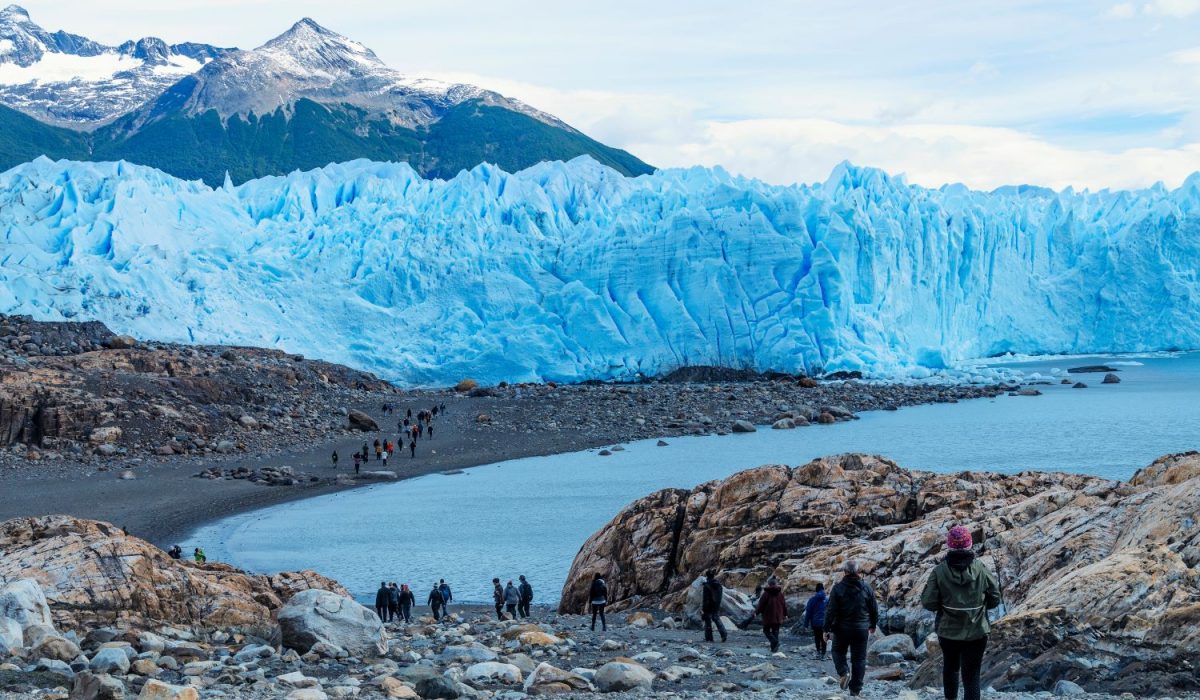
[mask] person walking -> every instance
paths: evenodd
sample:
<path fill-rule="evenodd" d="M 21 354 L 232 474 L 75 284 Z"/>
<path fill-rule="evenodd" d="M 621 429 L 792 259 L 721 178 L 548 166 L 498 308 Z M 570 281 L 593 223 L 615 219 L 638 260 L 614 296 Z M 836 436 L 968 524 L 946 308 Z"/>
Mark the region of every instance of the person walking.
<path fill-rule="evenodd" d="M 763 631 L 772 653 L 778 652 L 780 644 L 780 630 L 787 617 L 786 601 L 780 584 L 776 576 L 771 575 L 766 584 L 755 608 L 755 613 L 762 616 Z"/>
<path fill-rule="evenodd" d="M 411 613 L 412 609 L 415 605 L 415 597 L 412 591 L 407 584 L 402 584 L 399 600 L 400 612 L 400 616 L 406 624 L 411 622 Z"/>
<path fill-rule="evenodd" d="M 520 604 L 521 598 L 519 589 L 515 586 L 512 580 L 509 580 L 504 590 L 504 600 L 507 613 L 512 620 L 517 620 L 518 608 Z"/>
<path fill-rule="evenodd" d="M 499 578 L 493 578 L 493 596 L 494 608 L 498 619 L 503 621 L 504 591 Z"/>
<path fill-rule="evenodd" d="M 990 631 L 986 611 L 1000 606 L 1001 598 L 997 578 L 975 557 L 971 532 L 964 526 L 956 526 L 949 529 L 946 542 L 947 554 L 931 572 L 921 597 L 923 607 L 936 613 L 936 632 L 943 655 L 943 689 L 946 700 L 956 700 L 961 679 L 964 700 L 980 700 L 980 673 Z"/>
<path fill-rule="evenodd" d="M 356 476 L 360 473 L 361 457 L 360 453 L 356 452 L 353 456 L 354 468 Z"/>
<path fill-rule="evenodd" d="M 393 582 L 389 585 L 388 612 L 388 621 L 393 622 L 399 616 L 400 610 L 400 591 L 397 583 Z"/>
<path fill-rule="evenodd" d="M 448 607 L 453 598 L 451 587 L 446 583 L 444 579 L 439 579 L 439 590 L 442 595 L 444 613 L 448 615 L 449 611 Z"/>
<path fill-rule="evenodd" d="M 827 644 L 824 632 L 825 628 L 826 608 L 828 597 L 823 583 L 818 583 L 816 591 L 806 603 L 804 625 L 812 631 L 816 658 L 823 659 L 827 650 Z"/>
<path fill-rule="evenodd" d="M 433 435 L 434 427 L 432 423 L 430 423 L 427 428 L 427 438 L 432 441 Z"/>
<path fill-rule="evenodd" d="M 377 591 L 375 601 L 375 610 L 382 623 L 386 622 L 387 618 L 388 606 L 390 597 L 390 593 L 386 583 L 381 581 L 380 587 Z"/>
<path fill-rule="evenodd" d="M 382 442 L 377 438 L 374 442 L 374 448 L 376 459 L 376 461 L 380 461 L 382 457 Z"/>
<path fill-rule="evenodd" d="M 382 454 L 382 467 L 386 468 L 388 460 L 390 453 L 385 449 Z"/>
<path fill-rule="evenodd" d="M 605 615 L 605 608 L 607 604 L 608 591 L 606 582 L 599 572 L 595 573 L 590 587 L 589 598 L 592 613 L 591 630 L 594 631 L 597 617 L 598 616 L 602 625 L 602 631 L 607 631 L 607 625 Z"/>
<path fill-rule="evenodd" d="M 706 579 L 702 586 L 702 604 L 701 609 L 704 626 L 705 641 L 714 642 L 713 629 L 714 622 L 722 642 L 727 642 L 727 633 L 720 616 L 723 598 L 723 587 L 717 578 L 716 570 L 709 570 L 706 574 Z"/>
<path fill-rule="evenodd" d="M 442 611 L 444 600 L 437 584 L 433 584 L 432 588 L 426 603 L 430 606 L 435 622 L 440 621 L 443 617 Z"/>
<path fill-rule="evenodd" d="M 866 655 L 869 636 L 874 633 L 878 622 L 878 606 L 874 592 L 861 578 L 856 561 L 848 559 L 843 566 L 844 577 L 833 588 L 826 607 L 825 629 L 833 635 L 832 646 L 833 661 L 843 690 L 848 687 L 852 696 L 858 696 L 862 689 L 866 666 Z M 847 651 L 851 657 L 847 666 Z"/>
<path fill-rule="evenodd" d="M 520 602 L 518 606 L 518 614 L 523 618 L 528 618 L 531 614 L 530 610 L 533 597 L 533 588 L 524 575 L 520 575 L 519 578 L 520 583 L 518 587 L 520 595 Z"/>
<path fill-rule="evenodd" d="M 410 459 L 415 459 L 415 453 L 417 444 L 415 439 L 410 442 L 409 446 L 410 450 Z"/>
<path fill-rule="evenodd" d="M 338 462 L 339 460 L 339 456 L 337 450 L 333 450 L 331 458 L 332 464 L 332 469 L 337 469 Z"/>

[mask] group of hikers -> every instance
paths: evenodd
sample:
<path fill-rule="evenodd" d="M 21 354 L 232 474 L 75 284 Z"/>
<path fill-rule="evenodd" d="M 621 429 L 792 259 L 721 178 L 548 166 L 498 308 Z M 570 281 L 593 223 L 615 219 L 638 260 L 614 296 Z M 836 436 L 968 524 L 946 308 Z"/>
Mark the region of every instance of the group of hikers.
<path fill-rule="evenodd" d="M 360 474 L 362 465 L 369 464 L 372 446 L 376 461 L 386 467 L 389 459 L 398 447 L 403 450 L 407 437 L 410 459 L 415 459 L 418 440 L 423 437 L 432 440 L 434 431 L 434 418 L 440 414 L 445 415 L 446 405 L 442 403 L 427 409 L 419 410 L 415 417 L 411 408 L 407 409 L 406 414 L 397 424 L 398 442 L 394 442 L 386 437 L 376 438 L 371 446 L 364 442 L 361 449 L 352 455 L 355 474 Z M 339 460 L 339 452 L 335 449 L 331 456 L 332 469 L 337 469 Z M 381 411 L 386 415 L 393 414 L 396 409 L 390 404 L 384 403 Z"/>
<path fill-rule="evenodd" d="M 498 620 L 530 617 L 533 598 L 533 588 L 522 574 L 517 585 L 510 579 L 506 586 L 502 586 L 498 577 L 493 579 L 493 597 Z M 381 621 L 386 622 L 400 620 L 406 623 L 411 623 L 411 612 L 416 603 L 414 594 L 407 584 L 381 582 L 375 598 L 375 610 Z M 453 598 L 452 590 L 443 578 L 433 584 L 426 600 L 435 621 L 444 621 L 449 613 L 449 605 Z"/>
<path fill-rule="evenodd" d="M 980 699 L 980 674 L 990 628 L 987 611 L 1002 605 L 998 579 L 974 556 L 972 532 L 961 525 L 948 530 L 946 542 L 947 554 L 930 573 L 921 596 L 922 607 L 935 613 L 935 631 L 943 656 L 943 693 L 948 700 L 956 700 L 961 685 L 964 700 Z M 811 630 L 817 658 L 823 659 L 831 647 L 833 663 L 842 687 L 856 697 L 862 690 L 866 667 L 868 640 L 878 627 L 879 611 L 875 593 L 861 577 L 857 561 L 849 560 L 842 565 L 842 577 L 827 595 L 824 585 L 819 583 L 804 607 L 803 627 Z M 779 651 L 781 628 L 789 616 L 780 580 L 771 575 L 760 593 L 751 616 L 737 625 L 744 629 L 759 615 L 771 652 Z M 702 589 L 701 611 L 706 641 L 712 642 L 714 625 L 723 643 L 728 635 L 720 616 L 724 592 L 715 571 L 708 571 Z M 593 630 L 597 611 L 602 620 L 608 590 L 598 574 L 592 583 Z"/>
<path fill-rule="evenodd" d="M 183 557 L 183 551 L 181 547 L 176 544 L 166 551 L 169 557 L 176 560 L 181 560 Z M 193 558 L 196 563 L 205 563 L 207 558 L 202 548 L 196 547 L 193 552 Z"/>
<path fill-rule="evenodd" d="M 508 619 L 528 618 L 530 614 L 530 608 L 533 598 L 533 588 L 524 575 L 519 575 L 520 584 L 516 586 L 510 578 L 505 586 L 501 586 L 500 578 L 493 578 L 493 601 L 498 620 L 504 620 L 507 612 Z"/>

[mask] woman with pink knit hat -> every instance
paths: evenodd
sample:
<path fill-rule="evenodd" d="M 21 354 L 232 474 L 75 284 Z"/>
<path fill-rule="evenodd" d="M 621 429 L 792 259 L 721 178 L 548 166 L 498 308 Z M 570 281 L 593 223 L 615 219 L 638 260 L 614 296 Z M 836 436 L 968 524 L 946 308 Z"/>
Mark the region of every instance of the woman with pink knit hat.
<path fill-rule="evenodd" d="M 957 700 L 960 676 L 964 700 L 980 700 L 980 673 L 990 627 L 986 611 L 1000 605 L 1001 599 L 997 578 L 974 556 L 972 532 L 964 526 L 954 526 L 948 531 L 946 543 L 947 554 L 931 573 L 922 595 L 922 606 L 936 613 L 936 631 L 943 654 L 943 673 L 944 695 L 947 700 Z"/>

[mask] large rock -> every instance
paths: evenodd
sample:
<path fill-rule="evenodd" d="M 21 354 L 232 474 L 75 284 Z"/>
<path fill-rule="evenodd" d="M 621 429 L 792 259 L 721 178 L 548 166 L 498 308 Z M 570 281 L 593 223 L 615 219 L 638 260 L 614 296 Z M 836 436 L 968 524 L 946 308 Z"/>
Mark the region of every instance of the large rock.
<path fill-rule="evenodd" d="M 69 696 L 69 700 L 123 700 L 126 696 L 126 688 L 122 682 L 106 674 L 96 674 L 86 671 L 76 674 Z"/>
<path fill-rule="evenodd" d="M 387 637 L 382 624 L 374 612 L 362 606 L 347 596 L 321 590 L 312 589 L 295 594 L 279 611 L 278 618 L 284 646 L 305 652 L 320 642 L 331 644 L 356 654 L 373 653 L 384 655 L 387 650 Z"/>
<path fill-rule="evenodd" d="M 720 614 L 738 622 L 745 620 L 753 613 L 754 607 L 749 597 L 744 593 L 729 586 L 724 586 Z M 704 575 L 696 578 L 688 588 L 684 605 L 685 621 L 689 626 L 697 628 L 702 625 L 702 608 Z"/>
<path fill-rule="evenodd" d="M 361 411 L 352 409 L 347 412 L 349 428 L 365 432 L 378 432 L 380 429 L 378 423 L 371 416 Z"/>
<path fill-rule="evenodd" d="M 123 674 L 127 673 L 130 667 L 130 657 L 122 648 L 114 647 L 106 647 L 100 649 L 93 655 L 89 664 L 89 669 L 95 673 L 116 673 Z"/>
<path fill-rule="evenodd" d="M 19 518 L 0 523 L 0 580 L 28 578 L 19 596 L 0 597 L 1 605 L 20 607 L 29 618 L 50 623 L 42 603 L 47 602 L 54 623 L 61 629 L 88 630 L 98 626 L 115 625 L 133 629 L 157 628 L 166 625 L 242 631 L 270 640 L 279 631 L 271 617 L 296 590 L 310 585 L 345 592 L 337 583 L 311 572 L 273 576 L 252 576 L 228 566 L 214 563 L 204 565 L 170 559 L 162 550 L 107 523 L 58 515 L 30 518 Z"/>
<path fill-rule="evenodd" d="M 495 652 L 479 643 L 473 643 L 464 645 L 450 645 L 444 648 L 440 655 L 440 659 L 445 662 L 452 663 L 456 662 L 463 663 L 470 663 L 494 661 L 498 656 Z"/>
<path fill-rule="evenodd" d="M 474 685 L 498 684 L 505 685 L 520 685 L 523 680 L 523 674 L 520 668 L 512 664 L 490 661 L 473 664 L 464 671 L 463 680 Z"/>
<path fill-rule="evenodd" d="M 638 664 L 619 661 L 611 661 L 598 668 L 593 682 L 596 688 L 602 692 L 618 692 L 639 689 L 648 691 L 652 689 L 654 674 L 644 667 Z"/>
<path fill-rule="evenodd" d="M 530 695 L 549 695 L 578 692 L 595 691 L 594 687 L 588 679 L 577 673 L 560 669 L 544 662 L 537 666 L 533 673 L 529 675 L 524 684 L 524 691 Z"/>
<path fill-rule="evenodd" d="M 985 682 L 1000 690 L 1048 691 L 1063 677 L 1084 686 L 1142 694 L 1163 687 L 1200 689 L 1200 672 L 1176 673 L 1200 653 L 1200 482 L 1200 453 L 1185 453 L 1161 458 L 1125 483 L 1080 475 L 1036 472 L 1007 475 L 979 473 L 940 474 L 906 470 L 884 458 L 852 454 L 819 459 L 800 467 L 764 466 L 688 489 L 666 489 L 630 504 L 584 544 L 574 562 L 560 601 L 561 612 L 582 612 L 587 604 L 587 586 L 595 572 L 606 575 L 612 608 L 662 606 L 669 610 L 687 610 L 690 584 L 707 569 L 720 570 L 726 587 L 749 591 L 773 574 L 782 579 L 790 610 L 798 612 L 818 582 L 830 586 L 841 563 L 854 557 L 887 605 L 889 630 L 924 639 L 933 629 L 934 616 L 919 605 L 920 594 L 933 566 L 942 556 L 946 529 L 960 523 L 972 529 L 983 565 L 999 572 L 1009 614 L 995 624 L 984 669 Z M 934 646 L 913 683 L 936 686 L 940 656 Z M 1135 662 L 1139 673 L 1120 671 Z"/>
<path fill-rule="evenodd" d="M 457 684 L 443 676 L 434 676 L 419 680 L 416 685 L 416 693 L 426 700 L 452 700 L 461 696 Z"/>
<path fill-rule="evenodd" d="M 890 634 L 877 639 L 870 644 L 868 651 L 868 661 L 874 664 L 879 663 L 881 654 L 897 654 L 904 659 L 912 660 L 917 658 L 917 650 L 911 637 L 906 634 Z"/>
<path fill-rule="evenodd" d="M 38 582 L 32 578 L 18 578 L 0 588 L 0 619 L 11 620 L 22 632 L 32 626 L 37 625 L 53 626 L 53 621 L 47 599 Z M 0 557 L 0 580 L 4 579 L 4 563 L 16 553 L 10 551 L 0 538 L 0 552 L 4 552 L 5 557 Z M 0 627 L 0 638 L 6 639 L 11 637 L 13 626 Z M 15 646 L 20 646 L 23 639 L 17 638 Z"/>
<path fill-rule="evenodd" d="M 151 679 L 146 682 L 136 700 L 199 700 L 199 694 L 195 687 L 171 685 L 155 679 Z"/>

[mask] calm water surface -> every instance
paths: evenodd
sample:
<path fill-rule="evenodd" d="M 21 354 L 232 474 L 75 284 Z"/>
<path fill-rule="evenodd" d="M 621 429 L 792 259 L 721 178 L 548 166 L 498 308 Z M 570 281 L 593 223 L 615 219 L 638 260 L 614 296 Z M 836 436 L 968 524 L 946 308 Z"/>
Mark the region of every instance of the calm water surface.
<path fill-rule="evenodd" d="M 688 487 L 769 462 L 799 465 L 819 456 L 852 451 L 884 454 L 907 467 L 946 472 L 974 469 L 1014 472 L 1028 469 L 1063 470 L 1123 479 L 1162 454 L 1200 448 L 1200 354 L 1173 357 L 1057 359 L 1011 365 L 1025 372 L 1054 378 L 1041 397 L 1008 397 L 863 414 L 859 421 L 787 431 L 761 430 L 757 434 L 668 439 L 668 447 L 657 447 L 654 440 L 625 444 L 625 450 L 603 458 L 593 451 L 517 460 L 475 468 L 458 475 L 435 475 L 312 498 L 225 519 L 197 530 L 184 547 L 203 546 L 209 557 L 261 572 L 312 568 L 338 579 L 360 597 L 370 596 L 381 579 L 414 585 L 420 601 L 434 579 L 447 578 L 461 602 L 490 601 L 490 578 L 530 577 L 539 603 L 555 603 L 572 560 L 582 543 L 630 501 L 663 487 Z M 1120 367 L 1121 384 L 1101 385 L 1102 374 L 1070 375 L 1089 384 L 1085 391 L 1056 383 L 1067 367 L 1106 362 Z"/>

